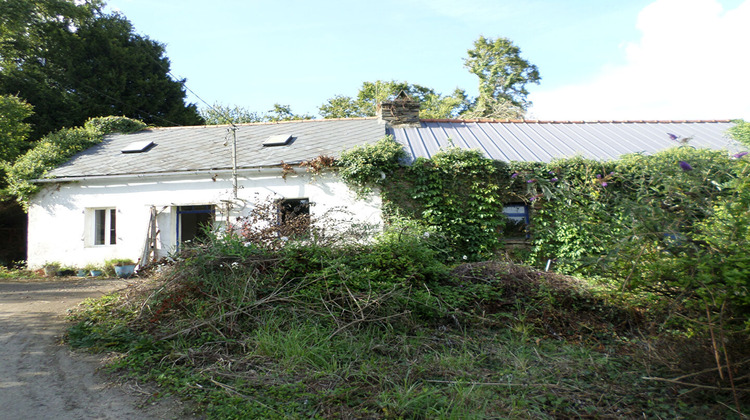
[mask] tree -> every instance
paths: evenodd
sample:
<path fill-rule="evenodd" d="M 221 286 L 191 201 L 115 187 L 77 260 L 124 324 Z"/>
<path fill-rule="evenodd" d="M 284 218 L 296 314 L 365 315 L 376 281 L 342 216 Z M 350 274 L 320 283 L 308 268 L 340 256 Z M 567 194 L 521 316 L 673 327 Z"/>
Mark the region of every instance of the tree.
<path fill-rule="evenodd" d="M 250 123 L 254 123 L 263 121 L 263 117 L 256 112 L 250 111 L 239 106 L 226 106 L 215 102 L 211 107 L 204 108 L 199 111 L 201 116 L 207 125 L 237 124 Z"/>
<path fill-rule="evenodd" d="M 521 50 L 506 38 L 489 39 L 481 37 L 474 42 L 474 48 L 467 51 L 469 57 L 464 59 L 465 67 L 479 78 L 479 95 L 472 105 L 470 113 L 480 117 L 497 118 L 506 118 L 508 114 L 523 113 L 531 104 L 527 99 L 528 92 L 526 88 L 526 84 L 533 83 L 538 84 L 541 79 L 538 69 L 520 56 Z"/>
<path fill-rule="evenodd" d="M 287 121 L 312 119 L 313 116 L 305 114 L 297 114 L 293 113 L 289 105 L 281 105 L 277 103 L 273 105 L 273 109 L 264 114 L 248 110 L 239 106 L 225 106 L 217 103 L 210 107 L 201 110 L 200 115 L 205 120 L 205 124 L 210 125 L 233 124 Z"/>
<path fill-rule="evenodd" d="M 276 122 L 281 121 L 304 120 L 312 119 L 313 116 L 305 114 L 296 114 L 291 111 L 290 105 L 283 105 L 276 103 L 273 105 L 273 109 L 269 110 L 263 118 L 264 121 Z"/>
<path fill-rule="evenodd" d="M 0 95 L 0 162 L 5 162 L 10 163 L 26 149 L 26 139 L 30 129 L 29 124 L 22 121 L 33 114 L 33 107 L 16 96 L 6 95 Z"/>
<path fill-rule="evenodd" d="M 376 115 L 376 108 L 378 103 L 391 100 L 403 91 L 414 100 L 420 102 L 420 117 L 425 118 L 448 118 L 455 117 L 469 105 L 465 92 L 457 88 L 452 96 L 444 97 L 430 88 L 405 82 L 379 80 L 374 82 L 364 82 L 358 93 L 356 98 L 340 95 L 335 96 L 319 107 L 320 114 L 325 118 L 371 117 Z"/>
<path fill-rule="evenodd" d="M 186 95 L 182 82 L 172 80 L 169 73 L 170 64 L 164 53 L 163 45 L 135 33 L 131 24 L 124 16 L 118 14 L 108 15 L 102 12 L 103 2 L 96 0 L 82 1 L 60 0 L 5 0 L 0 18 L 0 94 L 15 94 L 34 106 L 36 113 L 28 120 L 32 125 L 31 139 L 36 139 L 61 127 L 81 125 L 88 117 L 117 114 L 139 119 L 147 123 L 160 126 L 197 124 L 202 122 L 195 105 L 184 103 Z"/>

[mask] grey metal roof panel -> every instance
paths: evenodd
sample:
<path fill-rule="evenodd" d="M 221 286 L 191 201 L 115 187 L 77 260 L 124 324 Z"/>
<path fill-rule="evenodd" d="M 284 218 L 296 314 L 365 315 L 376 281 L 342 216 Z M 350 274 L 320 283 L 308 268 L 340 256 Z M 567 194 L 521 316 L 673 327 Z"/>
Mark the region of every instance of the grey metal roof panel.
<path fill-rule="evenodd" d="M 47 177 L 78 177 L 227 169 L 232 167 L 232 148 L 231 133 L 226 126 L 192 126 L 194 127 L 154 128 L 127 135 L 119 134 L 107 136 L 102 143 L 78 154 L 66 163 L 50 172 Z M 373 143 L 385 136 L 385 126 L 372 117 L 362 119 L 314 120 L 260 124 L 245 124 L 236 126 L 238 168 L 248 168 L 279 165 L 283 161 L 287 163 L 296 163 L 323 155 L 339 156 L 342 151 L 360 144 Z M 286 146 L 263 147 L 263 142 L 272 136 L 291 132 L 293 140 Z M 155 145 L 145 152 L 125 154 L 120 151 L 128 145 L 138 141 L 152 141 Z"/>
<path fill-rule="evenodd" d="M 560 121 L 556 122 L 534 121 L 475 121 L 453 120 L 422 120 L 420 127 L 397 127 L 388 129 L 388 133 L 405 146 L 412 159 L 419 157 L 430 157 L 442 148 L 452 145 L 462 148 L 477 149 L 489 158 L 505 161 L 527 161 L 548 162 L 554 159 L 578 155 L 595 160 L 611 160 L 630 153 L 643 153 L 650 154 L 680 145 L 680 141 L 670 140 L 669 132 L 681 138 L 690 138 L 689 145 L 697 148 L 724 149 L 733 153 L 745 149 L 726 135 L 726 131 L 734 124 L 729 121 L 604 121 L 582 122 Z"/>

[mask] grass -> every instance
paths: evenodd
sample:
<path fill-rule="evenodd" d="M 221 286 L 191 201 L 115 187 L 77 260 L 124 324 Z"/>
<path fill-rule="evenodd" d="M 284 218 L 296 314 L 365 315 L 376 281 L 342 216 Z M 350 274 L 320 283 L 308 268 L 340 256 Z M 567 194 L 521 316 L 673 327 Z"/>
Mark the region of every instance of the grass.
<path fill-rule="evenodd" d="M 88 301 L 84 309 L 74 315 L 68 338 L 72 346 L 119 353 L 109 368 L 125 375 L 158 383 L 165 390 L 195 402 L 208 418 L 435 418 L 448 419 L 533 418 L 740 418 L 732 394 L 713 372 L 688 377 L 696 385 L 684 386 L 668 379 L 711 368 L 712 357 L 702 336 L 662 331 L 663 313 L 651 313 L 598 284 L 497 261 L 459 265 L 450 270 L 426 263 L 421 251 L 414 254 L 429 275 L 398 277 L 398 270 L 383 270 L 384 261 L 372 259 L 387 252 L 358 247 L 343 249 L 294 249 L 269 252 L 247 249 L 218 253 L 187 251 L 175 265 L 161 269 L 161 274 L 121 295 Z M 747 365 L 737 366 L 738 384 L 747 388 Z M 748 392 L 738 390 L 740 410 L 748 410 Z M 390 281 L 379 283 L 377 272 L 387 272 Z M 400 253 L 409 253 L 408 247 L 398 247 Z"/>

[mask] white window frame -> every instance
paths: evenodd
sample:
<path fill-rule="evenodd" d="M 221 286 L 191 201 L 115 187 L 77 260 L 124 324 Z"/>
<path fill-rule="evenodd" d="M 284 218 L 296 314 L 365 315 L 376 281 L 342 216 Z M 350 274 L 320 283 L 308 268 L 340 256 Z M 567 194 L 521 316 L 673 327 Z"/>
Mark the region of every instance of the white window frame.
<path fill-rule="evenodd" d="M 117 245 L 117 209 L 114 207 L 103 207 L 99 208 L 93 208 L 87 209 L 87 237 L 86 245 L 94 247 L 113 246 Z M 102 234 L 100 238 L 99 233 Z"/>

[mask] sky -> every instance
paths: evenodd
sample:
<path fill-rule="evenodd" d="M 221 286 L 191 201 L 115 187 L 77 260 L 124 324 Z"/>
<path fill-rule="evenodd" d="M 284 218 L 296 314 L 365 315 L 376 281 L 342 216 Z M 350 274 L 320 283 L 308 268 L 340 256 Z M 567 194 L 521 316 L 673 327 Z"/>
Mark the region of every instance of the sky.
<path fill-rule="evenodd" d="M 318 107 L 336 95 L 355 96 L 364 81 L 394 80 L 423 85 L 448 96 L 456 87 L 465 89 L 470 96 L 477 96 L 478 79 L 463 66 L 467 51 L 478 37 L 506 37 L 521 49 L 521 57 L 538 67 L 542 77 L 540 84 L 528 86 L 533 104 L 526 118 L 546 120 L 621 120 L 750 119 L 750 0 L 414 0 L 346 1 L 265 0 L 108 0 L 108 10 L 120 12 L 132 22 L 136 32 L 165 45 L 174 76 L 186 79 L 189 101 L 204 109 L 209 104 L 243 107 L 249 111 L 266 112 L 276 103 L 290 106 L 294 113 L 318 115 Z"/>

